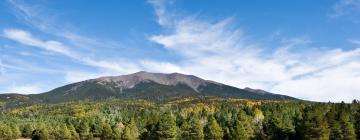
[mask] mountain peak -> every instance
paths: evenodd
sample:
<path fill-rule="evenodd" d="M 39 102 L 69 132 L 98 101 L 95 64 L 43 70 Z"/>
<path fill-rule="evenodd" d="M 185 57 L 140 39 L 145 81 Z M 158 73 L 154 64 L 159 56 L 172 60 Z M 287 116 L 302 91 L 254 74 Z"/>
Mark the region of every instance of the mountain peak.
<path fill-rule="evenodd" d="M 188 86 L 192 88 L 193 90 L 198 91 L 198 89 L 201 85 L 205 85 L 209 82 L 211 82 L 192 75 L 187 75 L 179 73 L 172 73 L 168 74 L 160 73 L 153 73 L 144 71 L 140 71 L 135 73 L 127 75 L 115 76 L 111 76 L 103 77 L 95 79 L 98 83 L 103 84 L 107 84 L 109 83 L 116 84 L 116 86 L 124 88 L 132 88 L 136 85 L 142 82 L 153 82 L 164 85 L 172 85 L 183 84 Z"/>
<path fill-rule="evenodd" d="M 242 89 L 215 82 L 202 79 L 193 75 L 187 75 L 179 73 L 170 73 L 166 74 L 162 73 L 153 73 L 144 71 L 140 71 L 129 75 L 113 76 L 102 77 L 79 82 L 63 86 L 44 93 L 25 96 L 26 95 L 16 96 L 12 94 L 4 96 L 0 96 L 0 101 L 5 100 L 11 100 L 18 101 L 25 98 L 27 103 L 40 102 L 46 102 L 53 103 L 88 99 L 93 100 L 100 100 L 113 97 L 118 98 L 123 98 L 146 99 L 158 101 L 164 101 L 178 98 L 202 96 L 210 96 L 226 98 L 236 98 L 260 100 L 261 99 L 272 99 L 277 100 L 296 99 L 288 96 L 269 93 L 262 90 L 246 88 Z"/>

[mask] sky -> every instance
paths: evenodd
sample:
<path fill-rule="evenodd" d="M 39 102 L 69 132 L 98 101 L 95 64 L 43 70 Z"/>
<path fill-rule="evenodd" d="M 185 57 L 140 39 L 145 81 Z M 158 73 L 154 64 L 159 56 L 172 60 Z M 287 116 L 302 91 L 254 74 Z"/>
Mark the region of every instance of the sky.
<path fill-rule="evenodd" d="M 175 72 L 194 75 L 208 80 L 212 80 L 240 88 L 249 87 L 291 96 L 302 99 L 314 101 L 350 102 L 354 99 L 360 99 L 360 0 L 300 0 L 296 1 L 280 0 L 275 1 L 259 0 L 199 0 L 195 1 L 187 0 L 110 0 L 106 1 L 88 0 L 70 0 L 54 1 L 36 0 L 32 1 L 20 0 L 5 0 L 0 2 L 0 93 L 19 93 L 26 94 L 41 93 L 66 84 L 103 76 L 129 74 L 140 71 L 171 73 Z"/>

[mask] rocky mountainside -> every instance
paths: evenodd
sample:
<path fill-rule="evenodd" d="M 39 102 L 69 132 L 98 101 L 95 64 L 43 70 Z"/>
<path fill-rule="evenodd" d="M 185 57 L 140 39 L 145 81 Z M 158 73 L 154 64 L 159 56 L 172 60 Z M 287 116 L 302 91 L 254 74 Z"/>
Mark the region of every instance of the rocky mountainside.
<path fill-rule="evenodd" d="M 195 91 L 198 91 L 199 86 L 205 86 L 209 83 L 212 83 L 221 85 L 220 83 L 212 82 L 214 81 L 204 80 L 192 75 L 187 75 L 176 73 L 167 74 L 157 73 L 151 73 L 143 71 L 128 75 L 118 76 L 103 77 L 96 79 L 92 80 L 100 84 L 106 85 L 113 84 L 118 88 L 129 89 L 134 87 L 138 84 L 142 82 L 154 82 L 163 85 L 171 86 L 175 86 L 179 84 L 182 84 L 187 86 L 191 88 Z"/>

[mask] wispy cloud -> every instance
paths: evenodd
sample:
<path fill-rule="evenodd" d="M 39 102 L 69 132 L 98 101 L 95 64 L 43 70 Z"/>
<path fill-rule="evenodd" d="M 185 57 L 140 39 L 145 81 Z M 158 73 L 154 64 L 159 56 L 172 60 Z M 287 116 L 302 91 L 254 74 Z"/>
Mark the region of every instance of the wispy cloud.
<path fill-rule="evenodd" d="M 1 57 L 0 59 L 0 77 L 5 74 L 5 68 L 3 64 Z"/>
<path fill-rule="evenodd" d="M 118 47 L 122 45 L 121 43 L 114 41 L 104 40 L 94 37 L 90 37 L 76 32 L 78 29 L 71 24 L 57 18 L 63 16 L 63 13 L 55 13 L 50 11 L 41 5 L 29 4 L 25 1 L 19 0 L 7 0 L 12 10 L 14 15 L 20 20 L 32 27 L 45 33 L 62 38 L 68 42 L 66 43 L 88 51 L 97 51 L 97 47 L 101 46 L 104 48 Z M 47 14 L 51 12 L 51 15 Z"/>
<path fill-rule="evenodd" d="M 356 16 L 360 15 L 360 0 L 338 0 L 338 2 L 333 5 L 332 10 L 328 15 L 330 17 L 335 18 L 345 16 L 352 16 L 356 15 Z"/>
<path fill-rule="evenodd" d="M 12 84 L 14 85 L 9 86 L 5 89 L 3 90 L 5 91 L 0 91 L 0 92 L 5 93 L 17 93 L 28 94 L 32 94 L 39 93 L 43 91 L 41 87 L 40 86 L 35 84 L 33 85 L 18 85 Z"/>
<path fill-rule="evenodd" d="M 84 71 L 76 70 L 78 71 L 67 71 L 65 76 L 65 80 L 69 83 L 72 83 L 81 81 L 91 79 L 97 78 L 98 77 L 108 75 L 104 73 L 99 73 Z"/>
<path fill-rule="evenodd" d="M 356 45 L 360 46 L 360 39 L 349 39 L 349 42 L 355 45 Z"/>
<path fill-rule="evenodd" d="M 157 61 L 145 60 L 141 60 L 140 63 L 144 71 L 145 70 L 155 72 L 161 72 L 165 73 L 174 72 L 183 73 L 186 71 L 182 71 L 182 69 L 179 65 L 164 61 Z"/>
<path fill-rule="evenodd" d="M 70 47 L 65 46 L 64 44 L 58 41 L 50 40 L 47 41 L 43 40 L 33 37 L 30 33 L 23 30 L 15 29 L 5 29 L 4 32 L 4 37 L 15 41 L 20 43 L 24 45 L 31 46 L 39 48 L 62 55 L 66 56 L 77 61 L 82 63 L 83 64 L 96 67 L 105 69 L 111 71 L 122 73 L 126 73 L 133 72 L 140 69 L 137 66 L 127 62 L 124 60 L 122 61 L 119 59 L 116 61 L 101 60 L 95 59 L 69 49 Z"/>
<path fill-rule="evenodd" d="M 50 51 L 62 54 L 68 56 L 73 57 L 77 57 L 76 55 L 69 51 L 70 50 L 66 47 L 60 42 L 51 40 L 47 41 L 45 41 L 35 38 L 28 32 L 22 30 L 16 29 L 5 29 L 4 32 L 4 36 L 9 39 L 17 41 L 22 44 L 26 45 L 41 48 Z"/>
<path fill-rule="evenodd" d="M 149 3 L 153 5 L 155 10 L 155 14 L 157 15 L 158 19 L 157 21 L 160 25 L 165 26 L 169 26 L 174 23 L 171 22 L 173 22 L 171 18 L 175 15 L 168 13 L 167 8 L 169 5 L 170 4 L 174 2 L 171 0 L 148 0 L 148 4 Z"/>
<path fill-rule="evenodd" d="M 283 46 L 275 47 L 274 51 L 270 52 L 266 52 L 256 41 L 248 40 L 244 32 L 240 29 L 234 27 L 231 19 L 226 19 L 215 22 L 197 19 L 192 16 L 170 19 L 176 21 L 172 26 L 163 26 L 167 29 L 167 33 L 151 36 L 149 40 L 159 44 L 170 50 L 178 53 L 183 56 L 181 62 L 170 65 L 186 73 L 190 73 L 221 82 L 240 87 L 249 86 L 269 90 L 276 93 L 285 94 L 306 99 L 322 101 L 349 101 L 355 98 L 360 98 L 358 94 L 360 90 L 354 83 L 360 83 L 359 67 L 360 63 L 360 49 L 345 51 L 340 49 L 324 50 L 319 49 L 315 46 L 310 51 L 303 51 L 300 53 L 291 51 L 294 46 L 312 45 L 310 37 L 288 38 L 282 39 Z M 159 6 L 154 5 L 155 11 L 159 10 Z M 162 19 L 162 17 L 157 18 Z"/>
<path fill-rule="evenodd" d="M 283 47 L 289 48 L 297 46 L 306 45 L 311 43 L 312 41 L 308 38 L 310 37 L 303 36 L 303 37 L 287 38 L 283 38 L 282 37 L 281 42 L 284 46 Z"/>
<path fill-rule="evenodd" d="M 48 66 L 43 66 L 43 64 L 39 63 L 41 64 L 32 63 L 26 60 L 11 56 L 7 56 L 3 59 L 6 60 L 6 64 L 4 61 L 3 66 L 4 68 L 9 70 L 7 74 L 15 70 L 15 71 L 30 72 L 45 73 L 50 74 L 48 73 L 55 74 L 61 74 L 62 69 L 57 69 L 46 67 Z"/>

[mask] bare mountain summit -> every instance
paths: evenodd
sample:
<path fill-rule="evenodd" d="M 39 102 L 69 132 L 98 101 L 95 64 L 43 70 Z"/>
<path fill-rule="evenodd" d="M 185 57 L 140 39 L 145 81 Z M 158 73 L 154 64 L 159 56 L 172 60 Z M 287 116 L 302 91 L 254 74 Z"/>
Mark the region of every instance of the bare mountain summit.
<path fill-rule="evenodd" d="M 183 84 L 187 86 L 192 88 L 194 91 L 198 91 L 199 86 L 205 86 L 209 83 L 217 84 L 222 85 L 219 83 L 215 83 L 217 82 L 202 79 L 192 75 L 186 75 L 178 73 L 165 74 L 161 73 L 151 73 L 143 71 L 141 71 L 136 73 L 127 75 L 117 76 L 113 76 L 103 77 L 95 79 L 99 84 L 107 85 L 109 83 L 114 83 L 116 87 L 127 88 L 132 88 L 136 86 L 138 84 L 142 82 L 154 82 L 163 85 L 175 86 L 179 84 Z"/>

